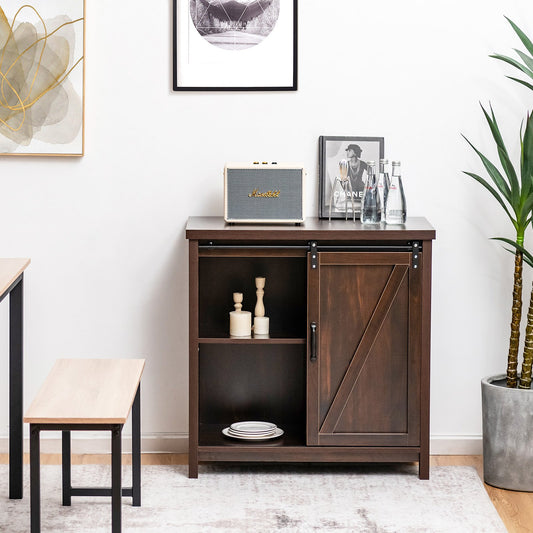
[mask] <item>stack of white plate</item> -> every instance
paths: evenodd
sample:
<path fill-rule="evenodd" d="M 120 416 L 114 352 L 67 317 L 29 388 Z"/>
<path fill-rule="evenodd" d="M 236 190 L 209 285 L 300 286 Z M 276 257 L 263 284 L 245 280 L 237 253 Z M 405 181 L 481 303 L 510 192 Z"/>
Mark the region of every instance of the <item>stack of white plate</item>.
<path fill-rule="evenodd" d="M 244 421 L 231 424 L 231 426 L 223 429 L 222 433 L 226 436 L 238 439 L 254 441 L 273 439 L 281 436 L 284 432 L 273 423 L 258 421 Z"/>

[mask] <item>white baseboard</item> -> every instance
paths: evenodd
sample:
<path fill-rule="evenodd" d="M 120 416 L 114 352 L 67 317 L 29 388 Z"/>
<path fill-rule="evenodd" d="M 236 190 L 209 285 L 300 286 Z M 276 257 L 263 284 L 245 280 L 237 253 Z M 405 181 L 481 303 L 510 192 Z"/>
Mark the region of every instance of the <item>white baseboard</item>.
<path fill-rule="evenodd" d="M 430 438 L 430 455 L 482 455 L 482 435 L 432 435 Z"/>
<path fill-rule="evenodd" d="M 432 435 L 430 441 L 430 455 L 480 455 L 482 451 L 482 435 Z M 188 453 L 188 433 L 154 433 L 142 435 L 141 450 L 145 453 Z M 81 454 L 101 454 L 110 453 L 110 437 L 101 432 L 72 432 L 72 453 Z M 61 437 L 59 432 L 42 432 L 41 437 L 41 453 L 61 453 Z M 123 449 L 125 453 L 131 451 L 131 435 L 123 435 Z M 8 437 L 3 435 L 0 439 L 0 453 L 8 453 Z M 29 451 L 29 441 L 25 437 L 24 446 L 25 451 Z"/>
<path fill-rule="evenodd" d="M 143 434 L 141 440 L 141 449 L 143 453 L 186 453 L 188 449 L 188 433 L 155 433 L 153 434 Z M 80 432 L 71 432 L 72 448 L 72 453 L 79 454 L 102 454 L 111 453 L 111 438 L 103 432 Z M 57 432 L 42 432 L 40 442 L 41 453 L 61 453 L 61 434 Z M 131 435 L 123 435 L 122 442 L 123 453 L 131 453 Z M 8 453 L 8 437 L 0 437 L 0 453 Z M 29 452 L 29 438 L 24 438 L 24 451 Z"/>

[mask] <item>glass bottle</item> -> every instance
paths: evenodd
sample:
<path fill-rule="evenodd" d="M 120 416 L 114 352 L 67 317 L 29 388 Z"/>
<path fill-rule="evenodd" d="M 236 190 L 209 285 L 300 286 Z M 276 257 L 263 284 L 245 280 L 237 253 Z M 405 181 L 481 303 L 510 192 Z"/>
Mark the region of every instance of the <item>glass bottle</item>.
<path fill-rule="evenodd" d="M 367 164 L 367 177 L 361 202 L 361 224 L 378 224 L 381 220 L 381 213 L 380 200 L 377 183 L 377 178 L 375 172 L 375 162 L 370 160 Z"/>
<path fill-rule="evenodd" d="M 399 161 L 392 161 L 392 176 L 385 207 L 385 222 L 388 224 L 404 224 L 406 221 L 406 204 L 401 175 L 401 165 Z"/>
<path fill-rule="evenodd" d="M 348 219 L 348 203 L 351 202 L 351 212 L 355 221 L 355 212 L 354 197 L 350 179 L 348 178 L 349 164 L 348 160 L 342 159 L 339 163 L 339 176 L 335 178 L 331 190 L 329 204 L 329 220 L 331 221 L 332 208 L 334 208 L 336 212 L 345 212 L 345 219 Z"/>
<path fill-rule="evenodd" d="M 380 199 L 381 215 L 381 219 L 384 220 L 385 218 L 385 207 L 389 189 L 390 185 L 390 179 L 388 171 L 388 160 L 384 159 L 380 159 L 379 164 L 378 190 Z"/>

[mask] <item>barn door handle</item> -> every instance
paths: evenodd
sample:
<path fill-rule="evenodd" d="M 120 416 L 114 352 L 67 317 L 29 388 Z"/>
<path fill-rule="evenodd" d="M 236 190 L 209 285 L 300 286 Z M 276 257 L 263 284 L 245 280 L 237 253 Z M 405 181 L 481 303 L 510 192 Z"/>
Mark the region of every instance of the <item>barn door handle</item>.
<path fill-rule="evenodd" d="M 310 325 L 311 330 L 310 349 L 311 347 L 310 361 L 316 361 L 317 359 L 317 347 L 316 338 L 317 326 L 316 322 L 312 322 Z"/>

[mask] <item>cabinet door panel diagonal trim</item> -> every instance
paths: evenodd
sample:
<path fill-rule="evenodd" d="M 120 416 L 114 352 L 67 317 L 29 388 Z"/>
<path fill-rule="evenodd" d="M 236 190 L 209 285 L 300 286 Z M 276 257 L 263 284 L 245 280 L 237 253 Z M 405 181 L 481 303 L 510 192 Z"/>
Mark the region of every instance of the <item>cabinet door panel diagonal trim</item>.
<path fill-rule="evenodd" d="M 371 352 L 373 346 L 404 278 L 408 270 L 407 266 L 395 265 L 388 279 L 385 287 L 378 301 L 361 339 L 357 347 L 335 396 L 320 429 L 320 434 L 333 433 L 337 425 L 351 393 L 361 375 L 361 371 Z"/>

